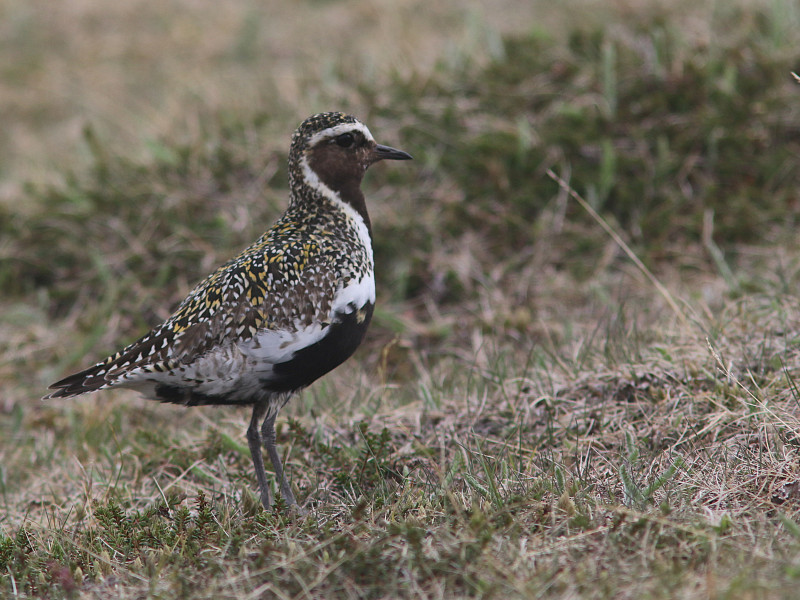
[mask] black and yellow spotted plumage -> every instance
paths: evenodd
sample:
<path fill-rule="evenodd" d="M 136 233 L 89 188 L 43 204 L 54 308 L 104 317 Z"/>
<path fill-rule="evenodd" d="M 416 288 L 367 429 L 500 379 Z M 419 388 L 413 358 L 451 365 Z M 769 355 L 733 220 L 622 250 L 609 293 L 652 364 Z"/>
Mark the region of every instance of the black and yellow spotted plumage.
<path fill-rule="evenodd" d="M 137 341 L 90 368 L 55 383 L 48 398 L 66 397 L 112 387 L 132 387 L 152 399 L 189 405 L 224 404 L 254 406 L 248 437 L 264 506 L 271 504 L 261 453 L 261 443 L 265 443 L 284 497 L 289 505 L 297 504 L 284 476 L 274 444 L 274 421 L 280 407 L 295 393 L 346 360 L 360 343 L 371 318 L 374 302 L 374 280 L 370 222 L 360 184 L 367 167 L 381 159 L 410 159 L 409 154 L 375 143 L 368 129 L 354 117 L 340 113 L 322 113 L 305 120 L 293 135 L 289 158 L 290 204 L 282 218 L 258 240 L 195 287 L 170 318 Z"/>

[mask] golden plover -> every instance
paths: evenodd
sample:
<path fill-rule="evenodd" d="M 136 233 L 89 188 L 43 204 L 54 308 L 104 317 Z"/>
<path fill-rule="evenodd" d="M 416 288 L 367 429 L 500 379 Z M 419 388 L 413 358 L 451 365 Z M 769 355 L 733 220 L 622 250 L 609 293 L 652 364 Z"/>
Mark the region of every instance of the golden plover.
<path fill-rule="evenodd" d="M 307 118 L 293 134 L 289 158 L 290 204 L 284 215 L 258 240 L 195 287 L 170 318 L 137 341 L 95 365 L 52 384 L 50 398 L 61 398 L 113 387 L 134 388 L 150 399 L 186 405 L 253 405 L 247 436 L 264 508 L 270 508 L 270 493 L 261 450 L 263 444 L 273 465 L 282 496 L 290 507 L 297 503 L 285 477 L 275 442 L 274 422 L 279 411 L 294 394 L 348 359 L 362 341 L 371 318 L 375 300 L 374 268 L 370 221 L 360 184 L 368 167 L 383 159 L 406 160 L 412 157 L 403 151 L 377 144 L 367 127 L 353 116 L 331 111 Z"/>

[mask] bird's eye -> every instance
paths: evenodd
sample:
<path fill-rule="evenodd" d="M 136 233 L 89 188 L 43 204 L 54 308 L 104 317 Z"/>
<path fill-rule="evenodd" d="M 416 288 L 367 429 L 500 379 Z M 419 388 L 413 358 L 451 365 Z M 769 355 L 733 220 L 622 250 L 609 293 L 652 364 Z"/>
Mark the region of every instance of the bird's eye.
<path fill-rule="evenodd" d="M 346 148 L 352 147 L 355 141 L 353 134 L 349 133 L 344 133 L 338 136 L 337 136 L 335 140 L 337 144 L 341 147 Z"/>

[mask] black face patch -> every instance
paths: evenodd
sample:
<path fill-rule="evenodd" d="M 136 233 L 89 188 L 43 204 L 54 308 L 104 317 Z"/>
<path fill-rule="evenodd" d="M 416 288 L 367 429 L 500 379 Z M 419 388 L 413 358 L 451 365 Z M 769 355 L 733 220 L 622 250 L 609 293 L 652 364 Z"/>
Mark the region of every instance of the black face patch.
<path fill-rule="evenodd" d="M 359 132 L 349 132 L 328 140 L 323 140 L 308 151 L 308 162 L 309 166 L 324 184 L 332 190 L 342 193 L 347 193 L 359 187 L 367 168 L 374 162 L 374 142 L 367 142 Z M 343 146 L 339 139 L 343 136 L 352 136 L 352 140 L 344 140 L 350 144 Z"/>

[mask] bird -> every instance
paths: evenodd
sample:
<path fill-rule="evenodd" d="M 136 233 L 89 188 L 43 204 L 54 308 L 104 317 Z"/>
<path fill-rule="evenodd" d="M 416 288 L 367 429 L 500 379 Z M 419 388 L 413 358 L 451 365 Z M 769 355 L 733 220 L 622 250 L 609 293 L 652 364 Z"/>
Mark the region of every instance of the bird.
<path fill-rule="evenodd" d="M 340 112 L 323 112 L 305 119 L 293 133 L 288 159 L 289 203 L 282 217 L 255 242 L 197 284 L 169 318 L 136 341 L 92 366 L 53 383 L 45 399 L 66 398 L 109 388 L 130 388 L 150 399 L 189 406 L 215 405 L 252 406 L 252 413 L 246 435 L 263 507 L 269 511 L 272 501 L 262 453 L 263 446 L 273 466 L 276 483 L 287 506 L 302 511 L 288 483 L 276 446 L 275 421 L 279 411 L 294 395 L 350 357 L 363 340 L 376 304 L 371 222 L 361 184 L 368 167 L 381 160 L 409 160 L 413 157 L 404 151 L 376 143 L 368 127 L 354 116 Z"/>

